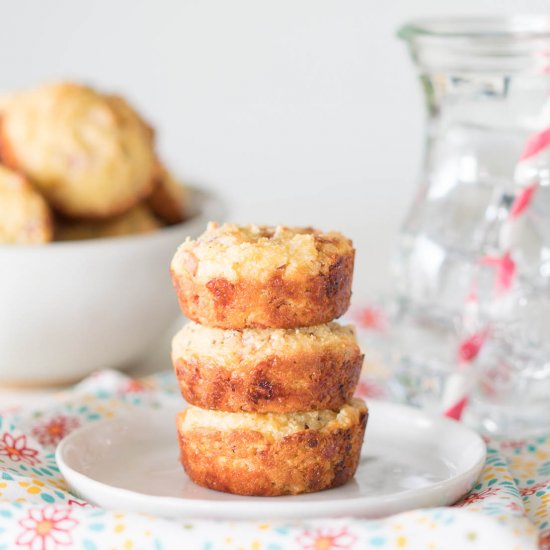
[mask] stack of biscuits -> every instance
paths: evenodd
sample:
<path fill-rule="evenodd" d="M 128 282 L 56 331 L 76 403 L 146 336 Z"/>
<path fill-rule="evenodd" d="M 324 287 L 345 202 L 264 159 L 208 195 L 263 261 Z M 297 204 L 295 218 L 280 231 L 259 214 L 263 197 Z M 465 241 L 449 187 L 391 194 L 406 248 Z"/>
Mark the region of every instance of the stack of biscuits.
<path fill-rule="evenodd" d="M 191 321 L 173 339 L 172 360 L 183 396 L 190 406 L 179 414 L 177 420 L 181 462 L 190 478 L 199 485 L 221 491 L 245 495 L 271 496 L 319 491 L 344 484 L 354 475 L 358 464 L 368 413 L 363 401 L 353 398 L 363 359 L 352 327 L 340 325 L 332 321 L 348 310 L 355 254 L 351 241 L 338 233 L 323 233 L 310 228 L 222 225 L 210 223 L 205 233 L 196 240 L 188 240 L 180 246 L 172 262 L 171 272 L 182 310 Z"/>

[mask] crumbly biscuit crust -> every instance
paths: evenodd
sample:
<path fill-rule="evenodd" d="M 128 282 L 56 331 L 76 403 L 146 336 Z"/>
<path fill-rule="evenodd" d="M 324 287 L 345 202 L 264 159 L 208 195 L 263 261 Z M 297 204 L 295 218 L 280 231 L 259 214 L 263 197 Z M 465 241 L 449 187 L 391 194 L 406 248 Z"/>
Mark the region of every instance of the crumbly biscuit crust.
<path fill-rule="evenodd" d="M 187 473 L 195 483 L 216 490 L 245 495 L 274 496 L 318 491 L 344 484 L 354 475 L 358 464 L 368 414 L 366 406 L 359 400 L 355 400 L 337 412 L 331 411 L 300 413 L 285 415 L 259 415 L 251 413 L 216 413 L 212 411 L 202 411 L 197 414 L 191 407 L 177 416 L 181 461 Z"/>
<path fill-rule="evenodd" d="M 310 228 L 297 228 L 257 226 L 242 226 L 209 224 L 207 231 L 195 241 L 188 240 L 180 246 L 171 264 L 171 273 L 182 309 L 187 316 L 198 323 L 219 328 L 291 328 L 324 324 L 342 315 L 349 307 L 354 261 L 354 250 L 350 241 L 338 233 L 322 233 Z"/>
<path fill-rule="evenodd" d="M 287 412 L 338 408 L 352 398 L 360 372 L 363 358 L 352 327 L 331 323 L 324 325 L 294 329 L 266 329 L 222 330 L 189 323 L 173 339 L 172 360 L 183 396 L 189 403 L 207 409 L 216 409 L 224 411 Z"/>

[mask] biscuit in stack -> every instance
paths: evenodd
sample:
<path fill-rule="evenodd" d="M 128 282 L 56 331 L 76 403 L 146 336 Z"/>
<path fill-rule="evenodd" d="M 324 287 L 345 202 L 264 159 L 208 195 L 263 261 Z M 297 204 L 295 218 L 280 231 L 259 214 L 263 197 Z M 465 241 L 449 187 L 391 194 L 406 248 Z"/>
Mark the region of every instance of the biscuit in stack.
<path fill-rule="evenodd" d="M 332 320 L 343 314 L 349 305 L 353 270 L 354 252 L 351 242 L 338 233 L 323 233 L 310 228 L 221 225 L 211 223 L 204 234 L 195 241 L 188 240 L 180 246 L 172 262 L 171 273 L 182 309 L 191 320 L 173 339 L 172 359 L 183 396 L 191 404 L 177 418 L 181 461 L 189 477 L 198 484 L 212 489 L 239 494 L 271 496 L 318 491 L 343 484 L 354 475 L 359 459 L 368 413 L 364 402 L 352 398 L 358 380 L 362 359 L 353 328 L 339 325 Z"/>

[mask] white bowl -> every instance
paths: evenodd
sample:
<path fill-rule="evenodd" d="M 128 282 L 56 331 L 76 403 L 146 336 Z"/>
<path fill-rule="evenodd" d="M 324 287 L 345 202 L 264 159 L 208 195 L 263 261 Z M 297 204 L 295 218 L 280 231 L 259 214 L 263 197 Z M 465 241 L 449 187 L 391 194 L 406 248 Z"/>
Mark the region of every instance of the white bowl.
<path fill-rule="evenodd" d="M 145 235 L 82 241 L 52 243 L 44 246 L 0 246 L 0 385 L 17 386 L 53 385 L 75 381 L 100 368 L 123 368 L 139 360 L 162 336 L 178 315 L 177 298 L 170 281 L 169 263 L 178 245 L 188 236 L 195 237 L 203 231 L 208 220 L 218 220 L 222 214 L 221 203 L 207 192 L 193 190 L 193 209 L 197 213 L 186 222 Z"/>

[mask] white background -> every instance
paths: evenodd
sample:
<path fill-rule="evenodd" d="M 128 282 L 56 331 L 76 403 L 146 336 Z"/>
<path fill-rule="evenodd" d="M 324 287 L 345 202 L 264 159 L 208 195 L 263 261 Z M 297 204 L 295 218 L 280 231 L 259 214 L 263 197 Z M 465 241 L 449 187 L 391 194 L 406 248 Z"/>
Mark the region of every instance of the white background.
<path fill-rule="evenodd" d="M 549 3 L 541 0 L 408 0 L 174 0 L 152 1 L 0 0 L 0 89 L 8 90 L 58 78 L 74 78 L 127 94 L 158 128 L 161 153 L 184 178 L 214 189 L 227 199 L 230 219 L 241 222 L 306 224 L 338 229 L 353 237 L 358 248 L 355 293 L 373 293 L 388 288 L 387 267 L 393 241 L 406 208 L 412 198 L 421 155 L 423 110 L 419 90 L 404 45 L 394 37 L 399 24 L 412 17 L 443 14 L 500 14 L 521 11 L 548 11 Z"/>

